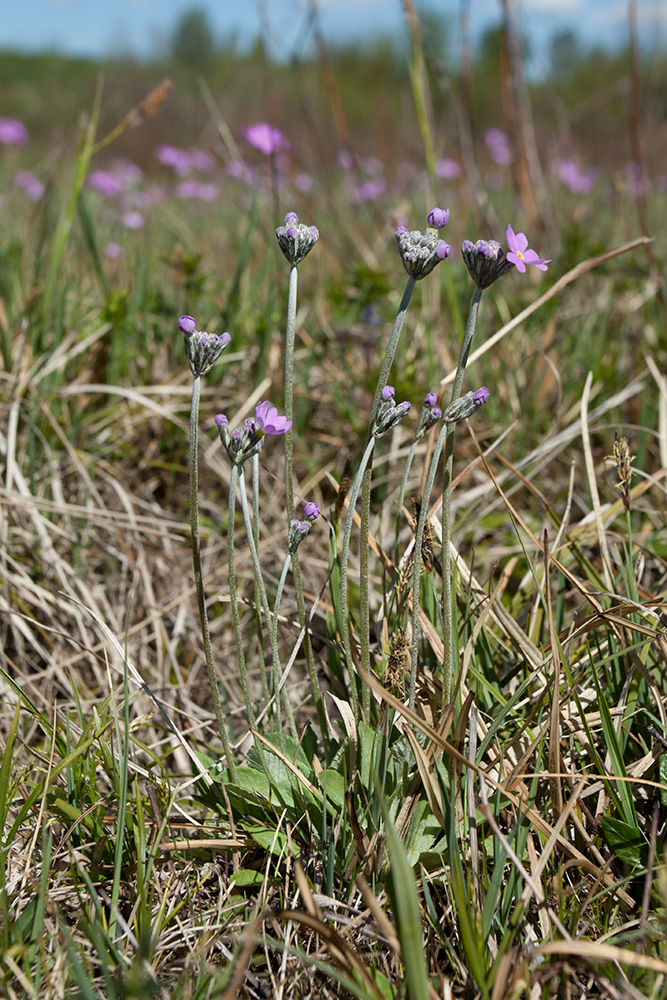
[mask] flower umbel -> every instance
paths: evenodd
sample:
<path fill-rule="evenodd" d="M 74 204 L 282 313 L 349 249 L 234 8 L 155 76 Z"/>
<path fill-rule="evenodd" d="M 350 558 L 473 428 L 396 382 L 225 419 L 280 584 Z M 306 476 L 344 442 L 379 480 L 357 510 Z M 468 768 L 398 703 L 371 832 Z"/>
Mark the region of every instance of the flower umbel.
<path fill-rule="evenodd" d="M 443 210 L 436 207 L 428 215 L 429 226 L 424 233 L 417 231 L 408 231 L 403 225 L 396 230 L 395 235 L 401 260 L 406 271 L 414 280 L 419 280 L 430 274 L 438 264 L 449 256 L 451 248 L 444 240 L 440 239 L 438 230 L 446 225 L 449 219 L 449 210 Z"/>
<path fill-rule="evenodd" d="M 223 414 L 216 415 L 215 422 L 218 429 L 220 438 L 226 450 L 232 464 L 240 466 L 249 458 L 261 451 L 264 435 L 277 436 L 285 434 L 291 427 L 292 421 L 278 414 L 277 408 L 272 406 L 269 402 L 262 402 L 257 405 L 254 418 L 247 418 L 243 427 L 230 432 L 228 418 Z M 304 511 L 308 518 L 308 513 Z"/>
<path fill-rule="evenodd" d="M 497 241 L 481 239 L 473 243 L 469 240 L 464 240 L 461 246 L 462 257 L 471 276 L 478 288 L 485 289 L 500 277 L 512 269 L 513 264 L 505 255 L 504 251 Z"/>
<path fill-rule="evenodd" d="M 305 521 L 301 521 L 297 518 L 292 519 L 289 529 L 288 536 L 288 550 L 290 554 L 294 554 L 300 544 L 310 531 L 312 525 L 319 515 L 320 511 L 318 505 L 313 502 L 305 503 L 304 510 Z"/>
<path fill-rule="evenodd" d="M 481 387 L 475 391 L 471 391 L 455 400 L 447 407 L 443 418 L 445 423 L 453 423 L 467 418 L 488 401 L 490 393 L 487 387 Z"/>
<path fill-rule="evenodd" d="M 192 374 L 196 378 L 204 375 L 209 372 L 231 340 L 230 334 L 225 332 L 220 335 L 197 331 L 195 319 L 188 315 L 179 317 L 179 329 L 184 334 L 186 351 Z"/>
<path fill-rule="evenodd" d="M 424 403 L 420 412 L 419 416 L 417 429 L 415 433 L 415 438 L 419 440 L 426 434 L 429 429 L 435 425 L 442 415 L 442 411 L 440 407 L 435 406 L 437 398 L 435 393 L 430 392 L 425 396 Z"/>
<path fill-rule="evenodd" d="M 545 272 L 548 268 L 547 265 L 551 263 L 551 259 L 541 259 L 534 250 L 528 248 L 528 240 L 524 233 L 515 234 L 511 225 L 509 225 L 506 231 L 506 239 L 508 247 L 507 260 L 514 264 L 521 273 L 525 273 L 526 269 L 526 265 L 532 265 Z"/>
<path fill-rule="evenodd" d="M 376 437 L 382 436 L 399 423 L 411 408 L 411 404 L 406 401 L 397 405 L 394 401 L 395 390 L 393 386 L 386 386 L 382 391 L 381 398 L 374 421 L 372 434 Z"/>
<path fill-rule="evenodd" d="M 291 265 L 297 265 L 306 257 L 319 238 L 319 230 L 314 226 L 307 226 L 299 222 L 296 213 L 290 212 L 285 215 L 285 225 L 276 228 L 276 235 L 281 251 Z"/>

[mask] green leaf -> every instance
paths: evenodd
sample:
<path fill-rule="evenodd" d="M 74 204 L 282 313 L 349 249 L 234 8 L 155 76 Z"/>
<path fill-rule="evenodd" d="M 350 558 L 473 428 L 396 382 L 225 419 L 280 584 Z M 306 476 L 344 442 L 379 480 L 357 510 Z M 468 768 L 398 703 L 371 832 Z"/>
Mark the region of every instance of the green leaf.
<path fill-rule="evenodd" d="M 616 818 L 602 816 L 600 823 L 603 833 L 609 847 L 620 859 L 635 867 L 646 865 L 648 858 L 648 843 L 642 831 Z"/>

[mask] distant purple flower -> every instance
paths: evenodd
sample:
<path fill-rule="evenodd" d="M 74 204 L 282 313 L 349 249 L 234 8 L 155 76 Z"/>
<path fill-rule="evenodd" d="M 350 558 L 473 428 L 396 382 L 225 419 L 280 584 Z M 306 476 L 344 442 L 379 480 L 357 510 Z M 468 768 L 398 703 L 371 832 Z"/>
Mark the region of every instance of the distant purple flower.
<path fill-rule="evenodd" d="M 23 190 L 32 200 L 36 201 L 40 199 L 44 192 L 44 185 L 34 174 L 27 170 L 20 170 L 13 176 L 14 183 Z"/>
<path fill-rule="evenodd" d="M 20 120 L 11 118 L 0 117 L 0 144 L 11 145 L 25 145 L 28 141 L 29 137 L 28 132 L 25 126 Z"/>
<path fill-rule="evenodd" d="M 227 164 L 226 171 L 228 175 L 235 180 L 242 181 L 250 185 L 254 183 L 254 177 L 252 169 L 240 161 L 233 161 Z"/>
<path fill-rule="evenodd" d="M 205 183 L 195 180 L 187 180 L 181 182 L 177 185 L 176 192 L 177 197 L 184 199 L 197 199 L 208 202 L 214 201 L 219 197 L 220 191 L 219 187 L 212 183 Z"/>
<path fill-rule="evenodd" d="M 292 420 L 288 420 L 285 416 L 278 414 L 277 408 L 273 406 L 267 401 L 258 404 L 255 411 L 255 419 L 260 429 L 264 434 L 271 435 L 281 435 L 287 433 L 292 425 Z"/>
<path fill-rule="evenodd" d="M 213 169 L 215 162 L 212 156 L 205 151 L 197 148 L 192 148 L 188 151 L 191 167 L 202 173 L 208 173 Z"/>
<path fill-rule="evenodd" d="M 294 179 L 294 186 L 296 190 L 302 193 L 308 193 L 313 189 L 315 182 L 312 176 L 304 172 L 299 172 Z"/>
<path fill-rule="evenodd" d="M 551 263 L 551 259 L 541 259 L 534 250 L 528 248 L 528 240 L 524 233 L 515 234 L 510 224 L 505 234 L 508 247 L 507 260 L 514 264 L 521 273 L 525 273 L 526 269 L 526 265 L 532 265 L 545 272 L 548 268 L 547 265 Z"/>
<path fill-rule="evenodd" d="M 110 260 L 118 260 L 124 255 L 124 251 L 122 245 L 115 241 L 109 241 L 104 248 L 104 255 Z"/>
<path fill-rule="evenodd" d="M 87 178 L 86 183 L 86 187 L 99 191 L 105 198 L 115 198 L 123 191 L 124 185 L 121 179 L 113 172 L 106 170 L 98 170 L 90 173 Z"/>
<path fill-rule="evenodd" d="M 346 172 L 350 171 L 354 165 L 354 156 L 347 150 L 342 150 L 338 155 L 338 164 Z"/>
<path fill-rule="evenodd" d="M 165 200 L 167 197 L 167 192 L 164 186 L 157 184 L 151 184 L 142 189 L 128 192 L 124 194 L 124 203 L 138 208 L 145 208 L 153 203 Z"/>
<path fill-rule="evenodd" d="M 456 160 L 444 158 L 437 161 L 435 165 L 435 173 L 437 177 L 446 180 L 453 180 L 457 178 L 461 175 L 461 166 Z"/>
<path fill-rule="evenodd" d="M 513 158 L 511 149 L 507 135 L 499 129 L 495 128 L 490 128 L 485 131 L 484 138 L 485 144 L 491 158 L 494 163 L 500 166 L 506 166 L 510 164 Z"/>
<path fill-rule="evenodd" d="M 273 127 L 266 123 L 261 122 L 253 125 L 242 131 L 242 135 L 248 143 L 266 156 L 270 156 L 277 152 L 290 150 L 291 146 L 283 134 L 279 129 Z"/>
<path fill-rule="evenodd" d="M 572 193 L 579 194 L 584 194 L 589 193 L 599 176 L 599 171 L 593 167 L 583 171 L 573 160 L 560 160 L 556 165 L 557 172 L 560 180 Z"/>
<path fill-rule="evenodd" d="M 362 182 L 351 190 L 351 200 L 355 203 L 362 203 L 375 201 L 381 198 L 386 194 L 387 188 L 386 182 L 382 179 L 369 179 Z"/>
<path fill-rule="evenodd" d="M 145 224 L 145 218 L 143 214 L 135 209 L 130 211 L 126 212 L 121 216 L 121 220 L 125 228 L 134 231 L 140 230 Z"/>
<path fill-rule="evenodd" d="M 304 515 L 306 519 L 310 521 L 315 521 L 319 517 L 320 513 L 320 508 L 316 503 L 311 501 L 312 502 L 307 502 L 304 506 Z"/>
<path fill-rule="evenodd" d="M 156 156 L 160 163 L 173 169 L 176 174 L 183 175 L 189 172 L 192 167 L 192 162 L 191 155 L 187 151 L 174 146 L 164 144 L 157 147 L 156 152 Z"/>
<path fill-rule="evenodd" d="M 438 229 L 444 228 L 448 223 L 450 216 L 450 211 L 447 209 L 441 209 L 438 207 L 434 207 L 429 213 L 427 219 L 429 226 Z"/>

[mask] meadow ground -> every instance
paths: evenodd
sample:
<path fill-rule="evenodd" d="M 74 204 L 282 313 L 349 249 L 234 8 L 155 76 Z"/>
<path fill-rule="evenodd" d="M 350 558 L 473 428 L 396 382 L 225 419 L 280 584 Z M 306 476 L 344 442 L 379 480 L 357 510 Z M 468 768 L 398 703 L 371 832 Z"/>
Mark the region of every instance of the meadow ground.
<path fill-rule="evenodd" d="M 527 89 L 501 58 L 496 87 L 449 79 L 413 35 L 411 76 L 359 52 L 288 69 L 250 61 L 230 97 L 216 76 L 161 85 L 158 68 L 108 67 L 104 88 L 94 89 L 95 67 L 29 59 L 0 126 L 1 550 L 0 993 L 9 997 L 348 997 L 377 998 L 662 997 L 667 995 L 665 826 L 667 801 L 666 564 L 667 397 L 664 270 L 667 185 L 659 66 L 607 60 L 595 81 L 616 80 L 604 103 L 578 63 L 567 79 Z M 510 223 L 549 264 L 499 272 L 487 246 L 461 253 L 462 240 L 494 239 L 511 252 Z M 274 233 L 291 211 L 320 234 L 307 256 L 292 267 Z M 275 81 L 273 127 L 251 106 L 266 76 Z M 312 236 L 288 217 L 281 238 L 287 257 Z M 415 271 L 415 230 L 431 273 Z M 64 96 L 87 109 L 77 128 Z M 39 114 L 27 98 L 47 94 Z"/>

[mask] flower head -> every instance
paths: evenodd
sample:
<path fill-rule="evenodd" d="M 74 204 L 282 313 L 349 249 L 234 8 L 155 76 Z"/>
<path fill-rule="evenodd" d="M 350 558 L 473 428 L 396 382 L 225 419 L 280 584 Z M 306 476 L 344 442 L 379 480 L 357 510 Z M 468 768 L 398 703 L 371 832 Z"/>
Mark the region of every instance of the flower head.
<path fill-rule="evenodd" d="M 395 231 L 395 235 L 400 256 L 405 270 L 415 280 L 419 280 L 427 276 L 440 262 L 448 257 L 452 249 L 444 240 L 439 239 L 438 227 L 445 225 L 449 217 L 449 211 L 436 208 L 431 211 L 428 218 L 429 226 L 424 233 L 417 231 L 408 231 L 405 227 L 401 226 Z"/>
<path fill-rule="evenodd" d="M 373 423 L 373 428 L 372 432 L 375 437 L 379 437 L 383 435 L 400 422 L 410 409 L 412 405 L 408 402 L 403 402 L 397 405 L 394 400 L 395 390 L 392 386 L 386 386 L 382 391 L 381 398 Z"/>
<path fill-rule="evenodd" d="M 258 404 L 255 411 L 255 419 L 259 428 L 263 434 L 275 436 L 287 433 L 292 425 L 292 420 L 278 414 L 278 410 L 267 401 Z"/>
<path fill-rule="evenodd" d="M 304 506 L 304 515 L 307 520 L 313 522 L 319 517 L 320 513 L 320 509 L 317 503 L 310 501 L 312 502 L 307 502 Z"/>
<path fill-rule="evenodd" d="M 312 524 L 316 520 L 320 513 L 319 506 L 313 502 L 309 502 L 304 505 L 304 513 L 305 521 L 300 521 L 297 517 L 291 521 L 288 534 L 288 550 L 290 554 L 294 554 L 299 545 L 310 531 Z"/>
<path fill-rule="evenodd" d="M 209 372 L 231 340 L 230 334 L 226 332 L 220 335 L 197 331 L 195 319 L 187 314 L 179 318 L 179 330 L 184 334 L 186 351 L 192 374 L 196 378 L 204 375 Z"/>
<path fill-rule="evenodd" d="M 527 264 L 532 265 L 543 271 L 548 269 L 547 265 L 551 263 L 551 259 L 541 259 L 534 250 L 528 248 L 528 240 L 524 233 L 515 234 L 511 225 L 509 225 L 506 231 L 506 239 L 508 247 L 507 260 L 514 264 L 521 273 L 525 273 Z"/>
<path fill-rule="evenodd" d="M 467 393 L 452 402 L 445 411 L 444 418 L 445 423 L 453 423 L 467 418 L 488 401 L 490 393 L 487 387 L 481 387 L 478 389 Z"/>
<path fill-rule="evenodd" d="M 319 230 L 314 226 L 307 226 L 299 222 L 296 213 L 288 212 L 285 216 L 285 225 L 278 227 L 275 232 L 281 251 L 291 265 L 297 265 L 306 257 L 319 238 Z"/>
<path fill-rule="evenodd" d="M 512 269 L 512 262 L 508 260 L 498 241 L 481 239 L 473 243 L 469 240 L 465 240 L 461 245 L 462 256 L 470 274 L 478 288 L 482 289 L 486 288 L 500 277 Z"/>
<path fill-rule="evenodd" d="M 435 425 L 442 415 L 442 409 L 436 406 L 437 398 L 435 393 L 430 392 L 425 397 L 423 405 L 419 415 L 418 424 L 415 436 L 417 440 L 421 439 L 431 427 Z"/>
<path fill-rule="evenodd" d="M 266 123 L 261 122 L 253 125 L 242 131 L 241 133 L 248 143 L 266 156 L 270 156 L 279 151 L 287 151 L 291 148 L 290 144 L 280 130 L 271 126 Z"/>

